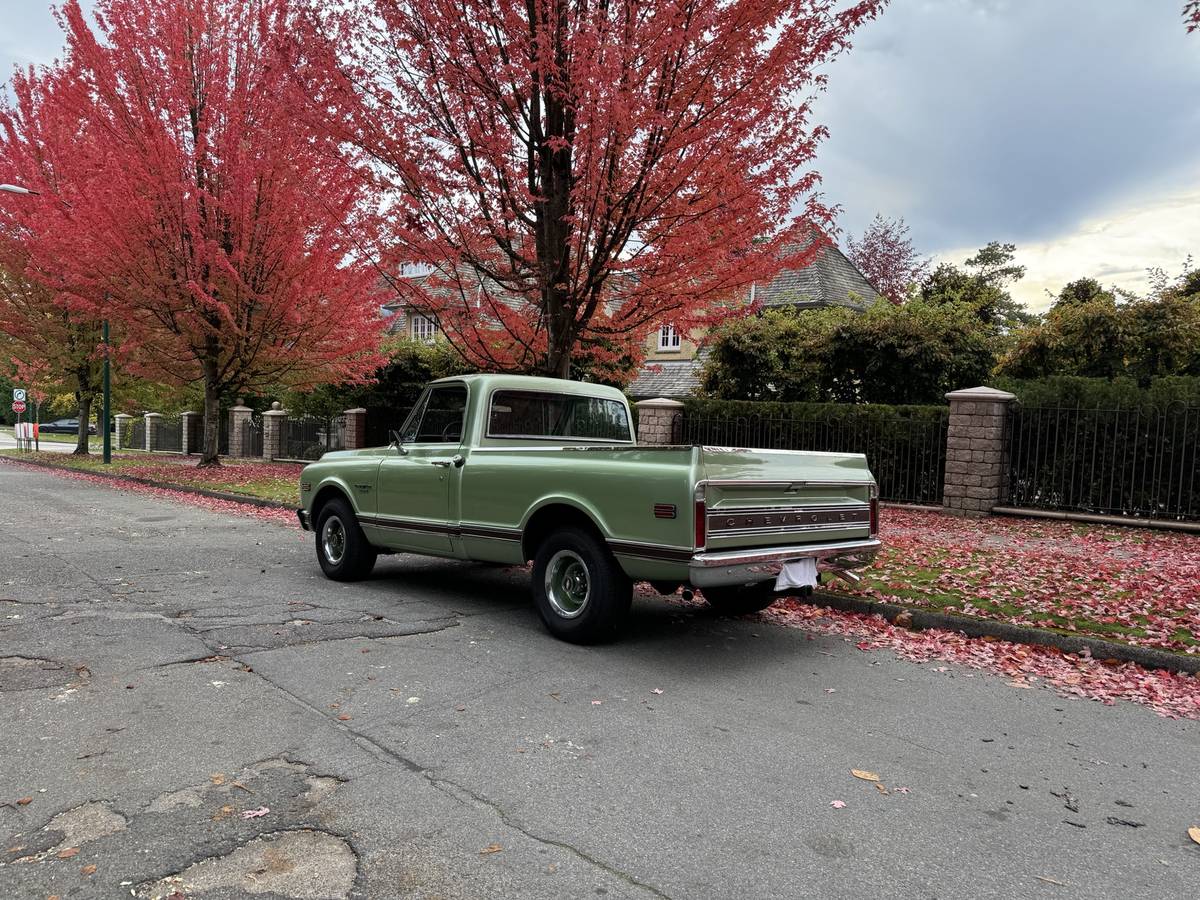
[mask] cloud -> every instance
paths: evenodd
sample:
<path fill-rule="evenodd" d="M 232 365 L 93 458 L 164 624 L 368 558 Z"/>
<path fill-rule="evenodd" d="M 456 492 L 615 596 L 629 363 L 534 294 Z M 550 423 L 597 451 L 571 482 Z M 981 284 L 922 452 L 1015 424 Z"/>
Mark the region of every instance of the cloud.
<path fill-rule="evenodd" d="M 1029 280 L 1049 283 L 1068 267 L 1072 278 L 1085 273 L 1031 249 L 1073 247 L 1074 261 L 1112 264 L 1108 251 L 1084 251 L 1085 241 L 1108 248 L 1103 232 L 1077 231 L 1092 222 L 1135 222 L 1148 229 L 1134 245 L 1147 256 L 1143 262 L 1122 251 L 1122 270 L 1150 265 L 1177 252 L 1187 231 L 1187 213 L 1172 213 L 1169 194 L 1190 197 L 1200 166 L 1200 37 L 1187 35 L 1180 23 L 1178 3 L 1146 3 L 1142 0 L 1019 2 L 995 0 L 899 0 L 862 31 L 850 53 L 831 65 L 829 91 L 816 104 L 814 117 L 832 130 L 817 160 L 828 199 L 843 205 L 842 228 L 857 234 L 877 211 L 907 219 L 918 246 L 934 254 L 1002 239 L 1028 249 Z"/>
<path fill-rule="evenodd" d="M 1197 186 L 1182 192 L 1169 190 L 1153 195 L 1116 202 L 1112 209 L 1080 221 L 1058 237 L 1019 245 L 1016 261 L 1027 267 L 1027 276 L 1010 288 L 1014 297 L 1035 311 L 1044 311 L 1064 284 L 1087 275 L 1107 286 L 1120 287 L 1142 295 L 1147 292 L 1147 268 L 1160 267 L 1170 275 L 1177 275 L 1189 255 L 1200 255 L 1200 168 L 1191 173 L 1189 183 Z M 977 248 L 965 246 L 938 255 L 942 261 L 960 264 Z"/>

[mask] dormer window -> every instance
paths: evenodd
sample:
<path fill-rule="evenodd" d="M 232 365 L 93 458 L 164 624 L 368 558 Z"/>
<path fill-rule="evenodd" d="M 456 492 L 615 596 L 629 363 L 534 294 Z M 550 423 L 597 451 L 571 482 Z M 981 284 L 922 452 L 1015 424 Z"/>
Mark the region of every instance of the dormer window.
<path fill-rule="evenodd" d="M 657 349 L 660 351 L 680 351 L 681 343 L 680 335 L 674 325 L 668 324 L 664 324 L 660 329 L 658 335 L 658 345 Z"/>

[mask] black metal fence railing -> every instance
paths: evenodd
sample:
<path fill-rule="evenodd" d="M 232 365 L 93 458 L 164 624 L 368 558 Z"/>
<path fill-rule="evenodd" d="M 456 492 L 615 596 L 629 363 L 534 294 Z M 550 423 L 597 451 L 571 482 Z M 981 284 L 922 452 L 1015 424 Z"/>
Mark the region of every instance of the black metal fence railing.
<path fill-rule="evenodd" d="M 145 438 L 146 431 L 144 419 L 137 419 L 130 422 L 128 427 L 122 433 L 120 443 L 120 449 L 144 450 L 146 445 Z"/>
<path fill-rule="evenodd" d="M 182 452 L 183 446 L 183 417 L 177 416 L 165 416 L 158 420 L 158 424 L 154 449 L 164 451 Z"/>
<path fill-rule="evenodd" d="M 832 452 L 865 453 L 870 468 L 878 482 L 881 498 L 889 501 L 941 505 L 943 492 L 948 420 L 948 409 L 944 414 L 919 418 L 849 417 L 830 419 L 759 416 L 733 417 L 707 417 L 681 414 L 675 417 L 672 438 L 675 443 Z"/>
<path fill-rule="evenodd" d="M 288 418 L 281 441 L 281 450 L 284 458 L 314 460 L 318 459 L 327 451 L 343 449 L 345 440 L 345 415 L 330 418 L 310 417 Z"/>
<path fill-rule="evenodd" d="M 252 417 L 241 422 L 241 439 L 242 455 L 246 457 L 262 457 L 264 445 L 262 419 Z"/>
<path fill-rule="evenodd" d="M 1162 408 L 1109 409 L 1052 407 L 1014 409 L 1009 419 L 1008 506 L 1051 509 L 1124 516 L 1185 520 L 1200 520 L 1200 478 L 1196 477 L 1200 456 L 1200 408 L 1180 404 Z"/>
<path fill-rule="evenodd" d="M 198 454 L 203 451 L 204 427 L 203 415 L 189 417 L 189 422 L 187 440 L 189 454 Z"/>

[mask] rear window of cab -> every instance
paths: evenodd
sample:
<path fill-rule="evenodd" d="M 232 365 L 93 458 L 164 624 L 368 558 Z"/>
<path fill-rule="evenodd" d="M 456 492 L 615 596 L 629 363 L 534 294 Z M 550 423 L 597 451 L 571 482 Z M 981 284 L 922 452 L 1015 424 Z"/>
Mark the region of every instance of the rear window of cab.
<path fill-rule="evenodd" d="M 627 409 L 624 403 L 612 399 L 564 394 L 511 390 L 497 390 L 492 394 L 489 406 L 487 436 L 491 438 L 591 440 L 631 443 L 632 439 Z"/>

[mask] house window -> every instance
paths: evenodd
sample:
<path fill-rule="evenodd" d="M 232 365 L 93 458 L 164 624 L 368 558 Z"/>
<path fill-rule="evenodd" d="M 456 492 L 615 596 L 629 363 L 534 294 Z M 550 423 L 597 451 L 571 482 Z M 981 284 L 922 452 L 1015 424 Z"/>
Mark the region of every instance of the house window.
<path fill-rule="evenodd" d="M 658 335 L 658 351 L 675 351 L 680 349 L 680 335 L 674 326 L 669 324 L 664 324 L 660 329 Z"/>
<path fill-rule="evenodd" d="M 432 318 L 416 313 L 410 313 L 410 334 L 413 339 L 425 343 L 433 343 L 436 332 L 436 324 Z"/>

